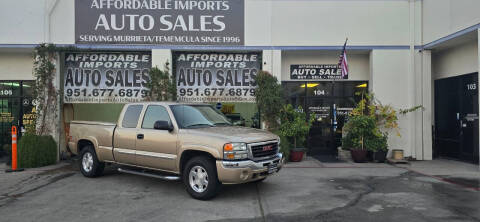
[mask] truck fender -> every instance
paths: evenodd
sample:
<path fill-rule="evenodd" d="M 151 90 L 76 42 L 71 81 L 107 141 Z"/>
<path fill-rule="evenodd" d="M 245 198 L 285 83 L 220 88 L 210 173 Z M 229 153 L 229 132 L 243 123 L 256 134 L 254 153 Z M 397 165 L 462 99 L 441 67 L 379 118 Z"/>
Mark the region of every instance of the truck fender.
<path fill-rule="evenodd" d="M 177 164 L 176 162 L 177 168 L 182 174 L 181 170 L 181 166 L 182 156 L 183 155 L 185 151 L 195 151 L 204 152 L 209 154 L 216 159 L 220 159 L 224 157 L 223 156 L 219 151 L 218 149 L 202 145 L 188 144 L 190 145 L 185 145 L 179 148 L 178 153 L 179 154 L 179 158 L 177 158 Z"/>
<path fill-rule="evenodd" d="M 81 138 L 77 141 L 84 140 L 86 140 L 92 143 L 94 147 L 94 149 L 98 157 L 98 142 L 96 138 L 92 136 L 89 136 L 85 138 Z M 77 144 L 77 150 L 78 154 L 80 150 L 80 146 L 79 148 Z"/>

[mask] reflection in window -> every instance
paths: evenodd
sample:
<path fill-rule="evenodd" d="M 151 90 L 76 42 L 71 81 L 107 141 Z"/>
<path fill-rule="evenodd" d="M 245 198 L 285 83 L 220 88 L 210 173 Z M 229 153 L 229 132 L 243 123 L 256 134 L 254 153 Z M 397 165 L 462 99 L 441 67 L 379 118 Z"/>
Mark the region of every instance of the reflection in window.
<path fill-rule="evenodd" d="M 167 111 L 165 107 L 157 105 L 149 105 L 145 113 L 142 125 L 142 128 L 147 129 L 153 129 L 156 121 L 166 121 L 170 123 L 170 119 Z"/>
<path fill-rule="evenodd" d="M 127 109 L 124 115 L 124 118 L 122 122 L 122 127 L 127 128 L 136 128 L 140 114 L 142 110 L 143 106 L 141 105 L 130 105 Z"/>

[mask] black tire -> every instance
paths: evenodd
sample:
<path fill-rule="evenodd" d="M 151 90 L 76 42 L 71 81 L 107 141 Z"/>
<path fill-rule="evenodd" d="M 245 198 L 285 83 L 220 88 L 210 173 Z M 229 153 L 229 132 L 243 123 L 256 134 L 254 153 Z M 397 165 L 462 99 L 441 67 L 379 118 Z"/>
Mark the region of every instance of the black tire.
<path fill-rule="evenodd" d="M 103 173 L 105 165 L 104 163 L 99 161 L 97 157 L 96 153 L 94 149 L 91 145 L 84 147 L 81 152 L 79 164 L 81 173 L 86 177 L 97 177 L 101 175 Z M 89 159 L 88 155 L 90 155 L 92 159 L 92 161 L 91 165 L 85 164 L 88 166 L 84 167 L 84 159 L 85 158 Z"/>
<path fill-rule="evenodd" d="M 214 161 L 209 158 L 205 156 L 200 156 L 192 158 L 188 161 L 183 169 L 183 181 L 185 185 L 187 191 L 193 198 L 201 200 L 207 200 L 211 199 L 216 196 L 216 195 L 220 189 L 221 185 L 218 179 L 216 167 Z M 205 189 L 201 192 L 194 190 L 199 188 L 195 185 L 191 186 L 190 179 L 190 172 L 195 166 L 198 169 L 204 169 L 208 177 L 208 184 L 200 189 Z"/>

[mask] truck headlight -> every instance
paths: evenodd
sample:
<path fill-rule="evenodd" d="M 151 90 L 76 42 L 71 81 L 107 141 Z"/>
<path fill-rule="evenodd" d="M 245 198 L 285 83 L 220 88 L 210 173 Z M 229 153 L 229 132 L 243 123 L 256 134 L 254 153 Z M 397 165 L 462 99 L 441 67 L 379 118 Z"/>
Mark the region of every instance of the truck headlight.
<path fill-rule="evenodd" d="M 248 157 L 248 152 L 246 143 L 228 143 L 223 146 L 224 153 L 224 159 L 229 160 L 236 160 L 247 159 Z"/>

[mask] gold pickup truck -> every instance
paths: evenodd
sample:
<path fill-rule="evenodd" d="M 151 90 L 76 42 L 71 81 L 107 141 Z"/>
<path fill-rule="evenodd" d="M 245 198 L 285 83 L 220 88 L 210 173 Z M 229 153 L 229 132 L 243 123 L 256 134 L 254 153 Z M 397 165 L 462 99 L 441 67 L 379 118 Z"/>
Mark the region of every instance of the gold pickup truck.
<path fill-rule="evenodd" d="M 116 124 L 112 123 L 84 121 L 71 121 L 68 146 L 72 153 L 80 156 L 80 170 L 85 177 L 95 177 L 101 175 L 104 169 L 105 163 L 112 163 L 119 166 L 118 171 L 128 173 L 154 177 L 167 180 L 178 180 L 182 179 L 189 194 L 194 198 L 204 200 L 214 198 L 222 184 L 236 184 L 264 180 L 267 176 L 277 172 L 281 169 L 284 160 L 279 150 L 280 141 L 278 136 L 266 131 L 250 128 L 233 126 L 224 115 L 208 104 L 187 104 L 160 102 L 146 102 L 125 105 Z"/>

